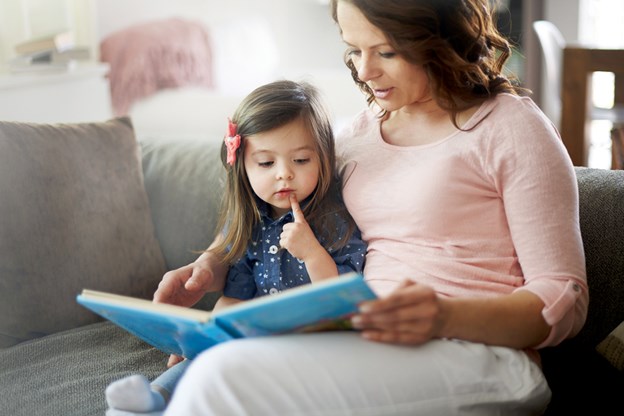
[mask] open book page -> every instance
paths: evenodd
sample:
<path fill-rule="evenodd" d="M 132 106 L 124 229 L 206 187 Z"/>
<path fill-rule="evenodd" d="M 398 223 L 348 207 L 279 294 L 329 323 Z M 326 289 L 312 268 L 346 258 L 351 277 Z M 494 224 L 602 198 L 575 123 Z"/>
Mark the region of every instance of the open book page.
<path fill-rule="evenodd" d="M 359 304 L 366 300 L 370 300 L 376 297 L 361 275 L 352 273 L 308 285 L 294 288 L 276 295 L 268 296 L 239 304 L 234 308 L 224 310 L 222 313 L 216 314 L 214 318 L 222 327 L 235 336 L 244 337 L 262 336 L 295 332 L 311 332 L 313 328 L 321 329 L 338 328 L 345 329 L 345 319 L 356 312 Z M 343 322 L 337 325 L 337 320 Z"/>

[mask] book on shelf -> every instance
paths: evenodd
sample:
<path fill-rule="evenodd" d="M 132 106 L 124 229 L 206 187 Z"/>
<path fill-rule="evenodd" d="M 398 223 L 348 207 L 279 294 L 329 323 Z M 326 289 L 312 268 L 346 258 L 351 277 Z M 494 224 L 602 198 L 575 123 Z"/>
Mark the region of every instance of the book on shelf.
<path fill-rule="evenodd" d="M 364 280 L 362 274 L 350 273 L 341 276 L 287 290 L 276 294 L 252 299 L 214 312 L 154 302 L 147 300 L 85 289 L 76 298 L 78 303 L 166 353 L 193 358 L 202 351 L 217 344 L 239 338 L 322 331 L 350 329 L 349 317 L 356 312 L 359 304 L 377 297 Z"/>
<path fill-rule="evenodd" d="M 58 51 L 63 51 L 71 48 L 75 46 L 74 36 L 72 31 L 62 31 L 43 36 L 29 39 L 20 43 L 16 44 L 14 48 L 16 53 L 21 55 L 44 51 L 52 49 Z"/>
<path fill-rule="evenodd" d="M 8 61 L 7 66 L 10 72 L 46 72 L 65 71 L 73 69 L 79 61 L 87 61 L 92 57 L 89 48 L 85 47 L 74 47 L 61 51 L 54 49 L 50 49 L 16 56 Z"/>
<path fill-rule="evenodd" d="M 53 63 L 60 63 L 75 60 L 89 60 L 91 57 L 90 49 L 87 47 L 74 47 L 60 51 L 53 49 L 48 49 L 27 54 L 19 55 L 12 59 L 12 62 L 24 64 Z"/>

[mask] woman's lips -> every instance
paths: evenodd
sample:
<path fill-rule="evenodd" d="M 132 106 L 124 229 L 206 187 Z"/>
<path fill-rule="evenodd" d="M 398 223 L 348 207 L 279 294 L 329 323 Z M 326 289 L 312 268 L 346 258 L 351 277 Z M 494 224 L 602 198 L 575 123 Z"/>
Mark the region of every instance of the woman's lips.
<path fill-rule="evenodd" d="M 389 89 L 373 89 L 373 93 L 376 98 L 381 99 L 385 99 L 389 95 L 392 90 L 392 88 L 387 88 Z"/>

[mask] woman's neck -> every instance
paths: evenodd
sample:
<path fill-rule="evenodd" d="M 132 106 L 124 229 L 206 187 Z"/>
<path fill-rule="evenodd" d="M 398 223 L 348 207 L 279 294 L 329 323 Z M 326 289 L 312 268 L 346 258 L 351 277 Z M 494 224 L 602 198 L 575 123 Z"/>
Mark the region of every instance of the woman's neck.
<path fill-rule="evenodd" d="M 453 123 L 450 114 L 432 101 L 424 105 L 404 107 L 388 114 L 382 122 L 381 127 L 381 133 L 383 138 L 387 143 L 398 146 L 417 146 L 436 142 L 445 138 L 457 131 L 457 127 Z M 476 111 L 478 107 L 474 107 L 458 114 L 457 120 L 459 126 L 464 125 Z"/>

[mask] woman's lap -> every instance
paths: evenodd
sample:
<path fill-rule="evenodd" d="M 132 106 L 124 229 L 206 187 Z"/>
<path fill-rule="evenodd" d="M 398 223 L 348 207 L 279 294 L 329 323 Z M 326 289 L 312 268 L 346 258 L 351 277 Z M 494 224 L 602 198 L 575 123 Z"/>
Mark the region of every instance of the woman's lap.
<path fill-rule="evenodd" d="M 419 347 L 405 347 L 375 343 L 364 340 L 356 333 L 332 332 L 239 340 L 222 344 L 207 351 L 195 359 L 178 386 L 166 414 L 203 415 L 416 415 L 436 415 L 541 414 L 551 394 L 541 371 L 524 353 L 510 349 L 458 341 L 436 340 Z"/>

